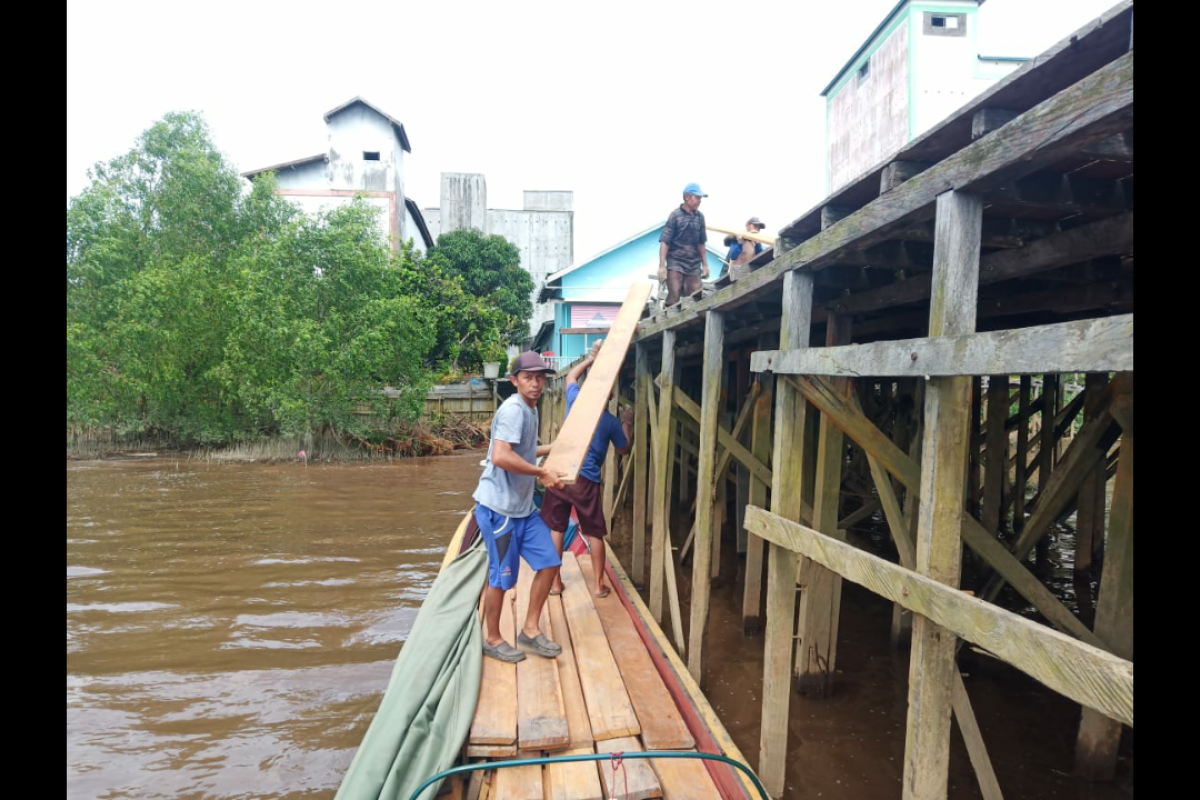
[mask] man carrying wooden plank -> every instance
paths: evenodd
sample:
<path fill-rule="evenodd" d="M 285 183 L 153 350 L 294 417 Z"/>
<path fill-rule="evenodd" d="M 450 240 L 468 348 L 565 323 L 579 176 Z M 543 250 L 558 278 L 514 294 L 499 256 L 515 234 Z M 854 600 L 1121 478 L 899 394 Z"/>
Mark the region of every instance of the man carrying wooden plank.
<path fill-rule="evenodd" d="M 489 570 L 484 609 L 485 624 L 483 654 L 509 663 L 524 660 L 524 651 L 551 658 L 558 656 L 563 648 L 542 634 L 538 622 L 561 561 L 548 528 L 536 512 L 534 500 L 535 482 L 540 482 L 549 489 L 563 486 L 559 475 L 537 465 L 537 458 L 550 452 L 550 445 L 537 445 L 539 422 L 537 403 L 545 387 L 546 374 L 554 369 L 535 352 L 524 352 L 513 363 L 510 379 L 518 391 L 504 402 L 493 417 L 488 455 L 483 473 L 473 497 L 476 501 L 475 517 L 488 552 Z M 528 610 L 515 649 L 502 638 L 499 624 L 505 592 L 516 585 L 521 557 L 536 573 L 530 591 Z"/>
<path fill-rule="evenodd" d="M 764 250 L 764 245 L 760 242 L 754 241 L 748 238 L 731 234 L 725 238 L 724 242 L 729 248 L 727 259 L 730 273 L 734 273 L 735 267 L 743 267 Z M 751 217 L 746 224 L 746 231 L 752 233 L 759 233 L 766 227 L 758 217 Z"/>
<path fill-rule="evenodd" d="M 603 510 L 601 487 L 601 470 L 611 443 L 618 454 L 628 453 L 630 449 L 633 409 L 625 407 L 620 420 L 607 410 L 602 413 L 576 483 L 558 488 L 547 488 L 541 510 L 542 519 L 551 530 L 554 543 L 560 557 L 572 507 L 576 510 L 580 531 L 588 538 L 595 581 L 595 596 L 601 598 L 608 596 L 610 589 L 604 581 L 605 547 L 604 538 L 609 533 Z M 568 416 L 580 391 L 579 380 L 596 360 L 602 341 L 597 341 L 589 354 L 569 371 L 566 380 L 566 412 Z M 552 594 L 562 594 L 563 586 L 557 569 Z"/>
<path fill-rule="evenodd" d="M 657 279 L 668 282 L 668 293 L 665 306 L 677 304 L 682 294 L 692 295 L 701 289 L 703 279 L 709 277 L 706 248 L 707 235 L 704 215 L 698 210 L 703 197 L 707 197 L 697 183 L 690 183 L 683 189 L 683 203 L 671 212 L 660 236 L 660 256 Z"/>

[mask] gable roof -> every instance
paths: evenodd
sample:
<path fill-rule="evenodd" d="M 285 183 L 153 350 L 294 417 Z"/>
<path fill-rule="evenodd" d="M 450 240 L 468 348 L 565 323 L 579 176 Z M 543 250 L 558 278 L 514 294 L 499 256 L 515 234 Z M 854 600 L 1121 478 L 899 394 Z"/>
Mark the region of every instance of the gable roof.
<path fill-rule="evenodd" d="M 242 177 L 250 179 L 267 172 L 277 172 L 286 169 L 292 169 L 319 161 L 328 161 L 328 157 L 326 153 L 323 153 L 306 157 L 246 172 L 241 173 Z"/>
<path fill-rule="evenodd" d="M 360 96 L 356 96 L 350 100 L 334 108 L 324 115 L 324 120 L 327 124 L 330 119 L 355 105 L 360 104 L 370 109 L 390 122 L 399 138 L 404 151 L 411 152 L 411 147 L 403 125 L 400 121 L 385 112 L 377 106 L 371 103 Z"/>

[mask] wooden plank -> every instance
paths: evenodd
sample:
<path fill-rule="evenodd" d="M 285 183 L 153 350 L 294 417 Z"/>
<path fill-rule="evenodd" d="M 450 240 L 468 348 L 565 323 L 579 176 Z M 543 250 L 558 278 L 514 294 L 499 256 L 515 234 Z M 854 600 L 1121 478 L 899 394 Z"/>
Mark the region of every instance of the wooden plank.
<path fill-rule="evenodd" d="M 769 483 L 771 479 L 771 469 L 759 460 L 726 429 L 718 425 L 716 431 L 717 442 L 762 481 Z M 674 393 L 675 404 L 687 417 L 697 423 L 701 423 L 704 408 L 676 386 Z"/>
<path fill-rule="evenodd" d="M 667 800 L 721 800 L 722 796 L 713 781 L 703 761 L 688 759 L 669 759 L 658 758 L 650 760 L 663 790 L 663 797 Z"/>
<path fill-rule="evenodd" d="M 747 527 L 768 541 L 819 562 L 886 599 L 898 603 L 997 656 L 1053 690 L 1131 726 L 1133 722 L 1133 663 L 1077 640 L 939 582 L 886 561 L 806 527 L 754 507 L 747 510 Z"/>
<path fill-rule="evenodd" d="M 788 753 L 787 748 L 795 609 L 797 557 L 791 552 L 777 546 L 769 546 L 768 557 L 763 691 L 758 771 L 765 788 L 772 797 L 780 797 L 784 790 Z M 773 446 L 774 472 L 771 487 L 771 506 L 773 513 L 797 521 L 800 517 L 802 497 L 802 438 L 806 428 L 807 402 L 793 386 L 784 382 L 776 384 Z M 810 273 L 789 272 L 783 280 L 781 348 L 792 349 L 807 346 L 810 334 L 814 278 Z"/>
<path fill-rule="evenodd" d="M 692 593 L 688 649 L 688 667 L 695 680 L 703 685 L 702 663 L 705 651 L 711 585 L 712 543 L 714 533 L 714 486 L 719 406 L 725 365 L 724 348 L 725 313 L 711 310 L 706 320 L 701 398 L 700 435 L 700 455 L 698 460 L 696 525 L 697 531 L 693 559 Z M 734 450 L 732 445 L 742 446 L 731 439 L 726 449 Z"/>
<path fill-rule="evenodd" d="M 1008 455 L 1008 437 L 1004 423 L 1008 416 L 1009 399 L 1008 376 L 993 374 L 989 380 L 987 394 L 986 464 L 984 478 L 983 504 L 980 520 L 986 530 L 998 536 L 1003 518 L 1001 505 L 1003 488 L 1006 481 L 1006 466 Z"/>
<path fill-rule="evenodd" d="M 664 796 L 656 774 L 647 759 L 632 759 L 621 763 L 621 767 L 614 771 L 611 762 L 598 762 L 605 799 L 618 798 L 622 800 L 648 800 Z M 636 737 L 626 737 L 597 743 L 597 753 L 640 752 L 644 749 Z"/>
<path fill-rule="evenodd" d="M 971 404 L 971 380 L 966 377 L 941 377 L 926 382 L 923 417 L 925 421 L 921 468 L 921 503 L 916 538 L 915 569 L 919 575 L 956 588 L 960 581 L 964 508 Z M 957 672 L 955 639 L 926 614 L 913 620 L 903 787 L 905 797 L 915 800 L 945 798 L 948 785 L 950 724 L 954 676 Z M 931 337 L 961 336 L 975 331 L 983 205 L 982 195 L 953 191 L 937 196 L 933 294 L 928 331 Z"/>
<path fill-rule="evenodd" d="M 674 462 L 672 456 L 673 447 L 668 440 L 673 429 L 671 412 L 674 393 L 676 336 L 674 330 L 663 333 L 662 348 L 662 361 L 659 379 L 660 387 L 660 399 L 657 418 L 658 437 L 655 447 L 655 475 L 649 604 L 653 618 L 662 623 L 664 574 L 667 548 L 671 546 L 669 527 L 670 521 L 670 511 L 669 500 Z"/>
<path fill-rule="evenodd" d="M 586 701 L 593 735 L 596 741 L 639 734 L 640 726 L 610 650 L 603 628 L 574 554 L 566 551 L 563 555 L 563 564 L 561 572 L 564 591 L 561 597 L 570 632 L 581 684 Z"/>
<path fill-rule="evenodd" d="M 547 604 L 551 626 L 558 636 L 555 640 L 562 646 L 563 652 L 554 661 L 559 674 L 559 679 L 567 721 L 569 738 L 568 747 L 572 749 L 590 748 L 594 741 L 587 707 L 580 681 L 576 659 L 564 610 L 560 596 L 553 596 L 548 598 Z"/>
<path fill-rule="evenodd" d="M 594 598 L 595 587 L 590 556 L 579 556 L 578 561 L 589 591 L 593 593 L 593 603 L 601 620 L 613 655 L 641 726 L 641 739 L 648 748 L 662 750 L 694 747 L 695 743 L 653 662 L 627 611 L 617 596 L 611 593 L 607 598 Z"/>
<path fill-rule="evenodd" d="M 543 800 L 544 790 L 542 767 L 537 765 L 530 765 L 496 770 L 490 795 L 495 800 Z"/>
<path fill-rule="evenodd" d="M 747 635 L 757 633 L 761 623 L 760 617 L 762 608 L 764 542 L 759 537 L 747 536 L 743 606 L 743 633 Z M 771 423 L 771 413 L 774 400 L 774 376 L 759 376 L 751 392 L 753 399 L 753 419 L 751 431 L 751 453 L 764 462 L 769 459 L 772 440 Z M 748 505 L 767 507 L 769 485 L 751 474 L 748 498 Z"/>
<path fill-rule="evenodd" d="M 517 694 L 516 665 L 485 657 L 482 663 L 481 686 L 488 687 L 488 691 L 481 691 L 468 740 L 472 745 L 501 745 L 514 748 L 517 737 L 517 705 L 514 699 Z M 511 645 L 515 646 L 513 603 L 514 592 L 510 591 L 505 594 L 502 602 L 500 624 L 501 635 Z"/>
<path fill-rule="evenodd" d="M 607 404 L 609 393 L 613 389 L 652 287 L 649 282 L 636 282 L 630 288 L 616 319 L 608 330 L 605 343 L 590 370 L 572 408 L 573 413 L 566 419 L 544 464 L 545 468 L 564 477 L 564 483 L 573 484 L 585 460 L 598 423 Z"/>
<path fill-rule="evenodd" d="M 720 227 L 706 223 L 706 229 L 712 231 L 728 235 L 732 235 L 772 247 L 775 243 L 774 237 L 755 232 L 750 232 L 743 229 Z"/>
<path fill-rule="evenodd" d="M 569 742 L 568 726 L 556 660 L 532 656 L 517 663 L 518 748 L 528 750 L 548 750 L 566 748 Z M 529 606 L 529 594 L 533 579 L 533 570 L 521 559 L 514 606 L 514 615 L 518 627 L 526 618 Z M 544 605 L 538 626 L 550 639 L 555 640 L 548 613 Z"/>
<path fill-rule="evenodd" d="M 841 600 L 841 577 L 816 565 L 810 565 L 802 595 L 796 665 L 799 690 L 815 700 L 832 694 L 834 677 L 836 673 L 837 645 Z M 838 528 L 839 503 L 845 446 L 842 431 L 823 415 L 820 421 L 814 496 L 813 527 L 837 538 L 844 538 L 844 531 Z M 828 319 L 825 350 L 850 343 L 850 317 L 834 315 Z M 844 379 L 835 379 L 833 391 L 849 392 L 849 382 Z"/>
<path fill-rule="evenodd" d="M 515 742 L 505 745 L 467 744 L 466 753 L 469 758 L 482 758 L 495 759 L 516 757 L 517 747 Z M 509 697 L 508 704 L 512 706 L 514 717 L 516 713 L 516 705 Z"/>
<path fill-rule="evenodd" d="M 1133 369 L 1133 313 L 1110 317 L 951 337 L 923 338 L 879 342 L 841 347 L 811 348 L 792 351 L 761 351 L 752 355 L 752 371 L 781 374 L 827 375 L 851 377 L 861 375 L 910 377 L 994 374 L 1031 374 L 1050 369 L 1060 372 L 1119 371 Z"/>
<path fill-rule="evenodd" d="M 668 605 L 674 643 L 678 652 L 682 656 L 686 656 L 686 641 L 683 633 L 681 608 L 679 590 L 677 583 L 677 576 L 679 568 L 679 561 L 676 557 L 676 549 L 668 540 L 666 550 L 666 555 L 664 567 Z"/>
<path fill-rule="evenodd" d="M 551 764 L 546 766 L 546 792 L 545 796 L 547 800 L 603 800 L 604 796 L 601 787 L 596 763 L 583 761 Z M 591 754 L 595 751 L 591 747 L 568 750 L 562 755 L 580 755 Z"/>
<path fill-rule="evenodd" d="M 1006 580 L 1055 626 L 1093 644 L 1100 644 L 1093 633 L 1074 616 L 1020 561 L 1029 551 L 1011 553 L 975 519 L 963 512 L 961 534 L 966 544 L 998 573 L 1000 587 Z M 800 390 L 806 399 L 832 418 L 853 441 L 873 456 L 910 491 L 919 492 L 921 488 L 921 469 L 915 461 L 902 451 L 857 410 L 837 395 L 819 378 L 810 381 L 802 377 L 785 376 L 784 381 Z M 1036 509 L 1026 526 L 1025 537 L 1034 530 L 1039 513 Z M 986 591 L 980 595 L 990 600 L 995 596 L 988 597 Z"/>
<path fill-rule="evenodd" d="M 689 312 L 639 328 L 639 340 L 653 336 L 666 329 L 685 325 L 712 308 L 728 308 L 748 301 L 778 280 L 781 275 L 802 265 L 811 271 L 830 265 L 845 248 L 870 246 L 888 238 L 892 231 L 932 216 L 935 199 L 949 190 L 983 192 L 1052 164 L 1079 147 L 1123 131 L 1133 123 L 1133 57 L 1132 50 L 1013 120 L 1005 137 L 987 137 L 965 147 L 836 224 L 778 257 L 771 263 L 696 304 Z"/>
<path fill-rule="evenodd" d="M 1105 553 L 1099 599 L 1097 604 L 1095 630 L 1113 649 L 1115 654 L 1132 662 L 1134 645 L 1133 488 L 1133 433 L 1127 429 L 1122 439 L 1111 508 L 1108 538 Z M 1076 744 L 1076 770 L 1083 777 L 1093 780 L 1110 780 L 1114 777 L 1121 735 L 1121 724 L 1085 707 Z"/>

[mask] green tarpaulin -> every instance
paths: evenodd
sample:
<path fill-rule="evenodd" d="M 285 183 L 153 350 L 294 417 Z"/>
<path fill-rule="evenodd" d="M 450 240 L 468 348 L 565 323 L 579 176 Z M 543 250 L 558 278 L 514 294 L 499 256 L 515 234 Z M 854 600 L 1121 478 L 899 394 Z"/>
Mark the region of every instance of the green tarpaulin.
<path fill-rule="evenodd" d="M 479 692 L 482 666 L 482 637 L 478 606 L 487 571 L 487 553 L 479 541 L 441 570 L 422 606 L 413 627 L 397 659 L 381 704 L 342 782 L 335 800 L 406 800 L 425 779 L 454 764 L 469 733 Z M 434 797 L 437 785 L 423 792 L 421 800 Z"/>

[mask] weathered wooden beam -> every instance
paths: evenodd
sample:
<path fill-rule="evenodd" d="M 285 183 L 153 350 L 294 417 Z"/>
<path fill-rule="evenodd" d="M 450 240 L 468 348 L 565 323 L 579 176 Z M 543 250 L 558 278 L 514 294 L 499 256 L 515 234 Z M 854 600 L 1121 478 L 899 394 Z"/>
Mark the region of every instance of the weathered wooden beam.
<path fill-rule="evenodd" d="M 724 353 L 725 314 L 719 311 L 709 311 L 705 326 L 705 345 L 700 412 L 700 449 L 697 479 L 696 543 L 693 552 L 692 594 L 688 652 L 688 669 L 697 683 L 703 684 L 703 661 L 705 654 L 710 593 L 714 504 L 713 490 L 717 455 L 717 437 L 721 390 L 725 364 Z M 730 444 L 741 445 L 732 441 L 725 446 L 732 451 Z"/>
<path fill-rule="evenodd" d="M 792 351 L 771 350 L 755 352 L 751 357 L 751 369 L 758 372 L 855 377 L 860 375 L 911 377 L 996 374 L 1000 375 L 1029 374 L 1052 370 L 1056 372 L 1127 371 L 1133 369 L 1133 313 L 1116 316 L 961 336 L 908 339 L 837 347 L 809 348 Z M 1004 430 L 1008 417 L 1007 412 L 998 425 Z"/>
<path fill-rule="evenodd" d="M 1017 429 L 1016 464 L 1014 481 L 1013 530 L 1018 536 L 1024 525 L 1025 510 L 1028 479 L 1028 467 L 1029 431 L 1031 408 L 1032 376 L 1023 374 L 1020 379 L 1019 414 L 1020 419 Z"/>
<path fill-rule="evenodd" d="M 653 391 L 650 382 L 649 356 L 646 343 L 638 343 L 635 347 L 635 407 L 633 436 L 634 458 L 634 503 L 632 527 L 631 577 L 638 586 L 645 586 L 645 536 L 647 521 L 647 502 L 649 459 L 649 407 L 646 394 Z"/>
<path fill-rule="evenodd" d="M 888 193 L 898 186 L 932 166 L 929 162 L 899 160 L 888 163 L 884 168 L 880 177 L 880 188 L 878 192 L 882 195 Z"/>
<path fill-rule="evenodd" d="M 771 797 L 781 797 L 785 787 L 785 774 L 788 757 L 788 725 L 791 694 L 791 672 L 796 595 L 795 582 L 798 558 L 791 550 L 770 544 L 768 554 L 763 692 L 758 773 Z M 806 426 L 807 403 L 794 387 L 780 382 L 776 386 L 771 501 L 772 511 L 784 519 L 799 520 L 801 508 L 802 462 L 800 440 Z M 780 348 L 793 349 L 808 345 L 812 318 L 813 278 L 811 274 L 790 272 L 783 278 L 782 323 L 780 331 Z"/>
<path fill-rule="evenodd" d="M 820 219 L 821 229 L 825 230 L 853 213 L 855 209 L 849 207 L 845 207 L 832 205 L 826 205 L 821 208 L 821 215 Z"/>
<path fill-rule="evenodd" d="M 1110 523 L 1096 616 L 1095 628 L 1098 635 L 1111 645 L 1115 654 L 1132 662 L 1134 644 L 1133 547 L 1133 434 L 1127 429 L 1122 439 L 1110 515 Z M 1085 707 L 1076 744 L 1076 770 L 1082 776 L 1091 780 L 1109 780 L 1114 776 L 1121 733 L 1121 724 Z"/>
<path fill-rule="evenodd" d="M 952 709 L 959 723 L 971 762 L 977 775 L 982 793 L 986 800 L 1001 800 L 1002 794 L 976 718 L 960 674 L 956 669 L 952 677 Z M 916 556 L 913 533 L 909 528 L 909 523 L 902 511 L 887 474 L 878 461 L 867 455 L 868 462 L 902 566 L 910 571 L 914 568 Z M 905 608 L 905 617 L 911 620 L 911 613 Z M 898 603 L 895 608 L 903 609 Z"/>
<path fill-rule="evenodd" d="M 831 694 L 836 671 L 837 645 L 841 600 L 841 579 L 838 575 L 815 565 L 809 565 L 801 601 L 797 671 L 798 689 L 813 699 L 823 698 Z M 831 536 L 844 538 L 844 531 L 838 528 L 840 490 L 845 447 L 842 431 L 823 415 L 820 424 L 813 510 L 813 527 Z M 849 317 L 831 316 L 827 324 L 826 347 L 848 344 L 851 338 Z M 847 379 L 835 380 L 834 390 L 845 392 L 850 388 Z"/>
<path fill-rule="evenodd" d="M 795 387 L 824 416 L 828 414 L 855 443 L 877 459 L 911 491 L 920 493 L 922 472 L 919 465 L 892 442 L 856 408 L 829 388 L 823 379 L 785 376 L 783 383 Z M 966 544 L 1001 576 L 1000 587 L 1006 580 L 1054 626 L 1099 646 L 1100 642 L 1090 630 L 1068 609 L 1021 563 L 1022 553 L 1012 554 L 975 519 L 963 512 L 961 534 Z M 1039 523 L 1036 509 L 1026 526 L 1025 537 Z M 927 413 L 926 425 L 932 424 Z"/>
<path fill-rule="evenodd" d="M 921 468 L 921 505 L 916 535 L 915 568 L 918 574 L 956 589 L 961 577 L 962 529 L 968 448 L 971 380 L 967 377 L 943 377 L 926 381 L 924 404 L 925 423 Z M 917 800 L 944 798 L 948 788 L 949 744 L 956 643 L 949 631 L 925 614 L 913 619 L 903 788 L 905 797 Z M 936 197 L 936 239 L 929 332 L 931 337 L 964 336 L 975 332 L 983 203 L 981 195 L 952 190 Z"/>
<path fill-rule="evenodd" d="M 1104 506 L 1106 483 L 1105 464 L 1100 460 L 1086 476 L 1079 488 L 1078 506 L 1075 545 L 1074 572 L 1079 575 L 1092 573 L 1093 557 L 1104 536 Z M 1108 382 L 1107 374 L 1088 373 L 1085 380 L 1084 424 L 1104 411 L 1104 389 Z"/>
<path fill-rule="evenodd" d="M 1019 278 L 1094 258 L 1131 251 L 1133 243 L 1133 210 L 1100 221 L 1089 223 L 1030 242 L 1021 247 L 989 254 L 981 257 L 980 284 L 985 285 Z M 831 311 L 859 314 L 922 301 L 931 296 L 932 274 L 920 273 L 899 282 L 828 302 L 825 307 Z"/>
<path fill-rule="evenodd" d="M 673 425 L 671 415 L 676 366 L 675 353 L 676 336 L 674 331 L 665 331 L 663 337 L 661 366 L 659 380 L 661 388 L 660 401 L 658 405 L 658 437 L 655 459 L 655 486 L 651 554 L 650 597 L 650 609 L 657 622 L 662 623 L 664 570 L 666 563 L 666 548 L 671 546 L 669 529 L 670 519 L 670 493 L 672 481 L 673 457 Z"/>
<path fill-rule="evenodd" d="M 762 604 L 764 543 L 760 538 L 748 535 L 746 556 L 742 622 L 744 635 L 758 633 Z M 774 398 L 774 376 L 759 376 L 754 385 L 759 388 L 754 404 L 753 419 L 751 427 L 751 449 L 753 454 L 761 460 L 769 460 L 772 441 L 771 414 Z M 748 501 L 749 505 L 767 507 L 769 484 L 751 474 Z"/>
<path fill-rule="evenodd" d="M 783 273 L 802 266 L 810 270 L 824 268 L 844 247 L 865 247 L 890 238 L 893 231 L 932 216 L 935 198 L 949 190 L 981 192 L 1053 164 L 1086 144 L 1108 138 L 1130 127 L 1133 114 L 1133 53 L 1129 52 L 1015 119 L 1005 137 L 988 137 L 978 140 L 786 253 L 779 254 L 772 263 L 702 300 L 685 315 L 670 317 L 657 324 L 642 324 L 640 338 L 655 336 L 667 327 L 677 327 L 692 321 L 709 308 L 732 308 L 753 298 L 778 280 Z"/>
<path fill-rule="evenodd" d="M 972 410 L 970 440 L 970 452 L 968 470 L 968 513 L 976 517 L 980 515 L 982 496 L 983 442 L 982 407 L 982 376 L 975 376 L 972 380 Z"/>
<path fill-rule="evenodd" d="M 995 535 L 999 535 L 1003 525 L 1002 500 L 1007 471 L 1008 445 L 1009 439 L 1004 425 L 1009 413 L 1009 392 L 1007 375 L 992 374 L 989 379 L 987 393 L 987 423 L 983 501 L 980 520 L 985 529 Z"/>
<path fill-rule="evenodd" d="M 972 130 L 971 135 L 973 140 L 978 139 L 997 130 L 1020 116 L 1020 112 L 1012 109 L 996 108 L 982 108 L 975 112 L 972 118 Z"/>
<path fill-rule="evenodd" d="M 1133 666 L 1132 662 L 1079 641 L 937 581 L 891 563 L 799 524 L 754 507 L 747 510 L 747 528 L 771 543 L 814 560 L 890 601 L 896 602 L 1000 658 L 1055 691 L 1124 724 L 1133 725 Z"/>
<path fill-rule="evenodd" d="M 770 469 L 758 459 L 728 431 L 721 426 L 717 426 L 716 432 L 717 442 L 729 452 L 733 458 L 747 467 L 752 473 L 765 482 L 770 482 L 772 474 Z M 697 422 L 701 421 L 703 411 L 702 407 L 676 387 L 673 395 L 676 407 L 691 419 Z"/>
<path fill-rule="evenodd" d="M 1055 430 L 1055 412 L 1058 406 L 1058 396 L 1059 385 L 1058 376 L 1054 374 L 1045 374 L 1042 383 L 1042 395 L 1041 428 L 1039 434 L 1038 473 L 1038 492 L 1044 493 L 1048 484 L 1053 467 L 1055 449 L 1057 440 Z M 1048 556 L 1049 540 L 1043 537 L 1039 544 L 1037 560 L 1041 564 Z M 1025 525 L 1022 520 L 1022 532 Z"/>

